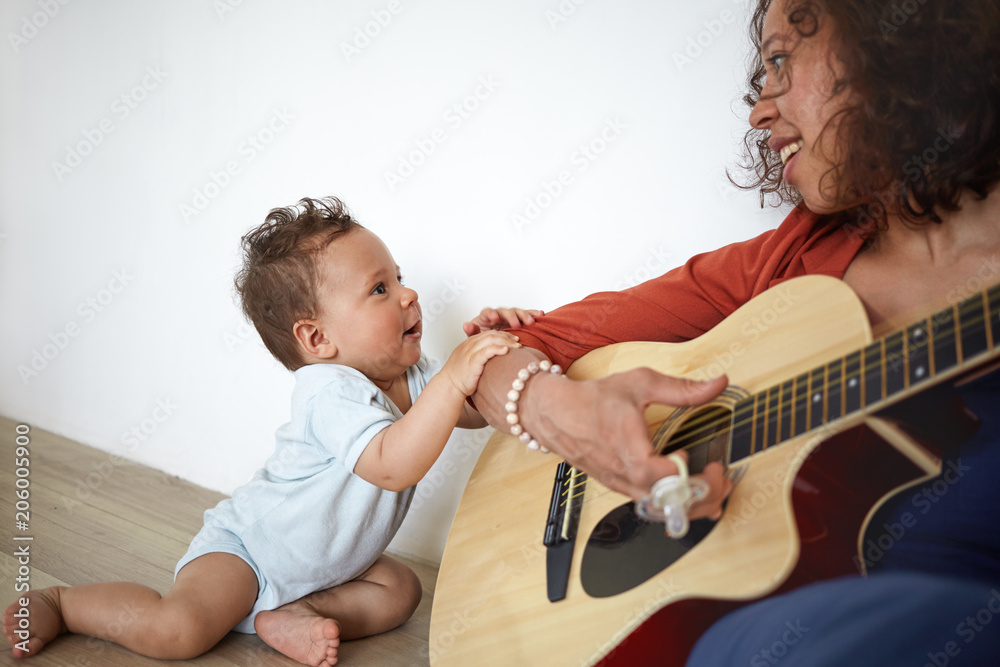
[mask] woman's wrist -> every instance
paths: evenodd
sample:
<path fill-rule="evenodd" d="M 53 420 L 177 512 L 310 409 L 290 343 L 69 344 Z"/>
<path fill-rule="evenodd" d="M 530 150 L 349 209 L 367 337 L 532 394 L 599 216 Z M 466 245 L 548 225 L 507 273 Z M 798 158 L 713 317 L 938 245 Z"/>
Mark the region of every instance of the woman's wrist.
<path fill-rule="evenodd" d="M 507 400 L 504 407 L 506 412 L 505 421 L 507 422 L 510 434 L 515 436 L 531 450 L 540 450 L 544 453 L 550 451 L 538 442 L 521 423 L 521 418 L 518 412 L 518 404 L 527 385 L 537 374 L 557 376 L 562 376 L 562 368 L 556 364 L 552 364 L 547 358 L 536 361 L 530 361 L 525 367 L 518 371 L 506 396 Z"/>
<path fill-rule="evenodd" d="M 510 349 L 507 354 L 494 357 L 486 363 L 475 393 L 471 397 L 474 406 L 486 419 L 490 425 L 505 432 L 509 432 L 509 426 L 506 420 L 506 411 L 507 395 L 518 372 L 533 361 L 537 362 L 546 358 L 542 353 L 531 348 Z"/>
<path fill-rule="evenodd" d="M 554 425 L 562 414 L 560 410 L 553 410 L 553 405 L 562 404 L 561 393 L 574 383 L 567 382 L 567 378 L 564 374 L 538 373 L 526 386 L 522 393 L 519 403 L 519 417 L 522 427 L 542 444 L 551 445 Z"/>

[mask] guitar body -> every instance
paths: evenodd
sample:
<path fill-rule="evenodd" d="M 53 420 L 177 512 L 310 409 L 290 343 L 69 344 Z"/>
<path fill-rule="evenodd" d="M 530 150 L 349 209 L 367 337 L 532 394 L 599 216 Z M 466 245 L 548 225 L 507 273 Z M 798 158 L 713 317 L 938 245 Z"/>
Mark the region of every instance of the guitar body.
<path fill-rule="evenodd" d="M 429 655 L 435 666 L 546 664 L 571 665 L 682 665 L 699 636 L 719 617 L 744 604 L 813 581 L 865 570 L 864 532 L 877 509 L 892 495 L 939 473 L 938 454 L 893 419 L 860 413 L 756 453 L 738 462 L 731 471 L 736 484 L 718 523 L 702 521 L 704 536 L 663 566 L 654 554 L 630 551 L 627 533 L 637 529 L 609 524 L 606 517 L 629 507 L 629 499 L 589 479 L 586 484 L 566 598 L 553 604 L 546 598 L 546 548 L 542 542 L 559 457 L 531 452 L 511 436 L 495 433 L 474 469 L 455 517 L 439 572 L 432 613 Z M 872 337 L 863 306 L 848 286 L 832 278 L 813 276 L 791 280 L 753 299 L 705 335 L 684 343 L 625 343 L 595 350 L 573 364 L 567 374 L 574 379 L 594 378 L 642 366 L 673 376 L 703 378 L 726 372 L 732 385 L 713 405 L 693 410 L 653 406 L 646 414 L 656 446 L 668 450 L 671 436 L 707 410 L 731 408 L 734 400 L 776 384 L 870 343 Z M 628 580 L 645 557 L 649 573 L 623 585 L 616 577 Z M 592 544 L 610 535 L 613 547 L 595 556 Z"/>

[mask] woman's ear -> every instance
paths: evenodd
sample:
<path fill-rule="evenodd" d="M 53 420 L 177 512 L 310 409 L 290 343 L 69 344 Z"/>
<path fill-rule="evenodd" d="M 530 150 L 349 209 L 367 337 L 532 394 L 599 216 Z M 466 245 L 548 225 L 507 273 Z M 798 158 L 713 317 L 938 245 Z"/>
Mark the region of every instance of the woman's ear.
<path fill-rule="evenodd" d="M 296 322 L 293 326 L 293 333 L 301 349 L 305 354 L 307 359 L 314 358 L 325 360 L 334 358 L 337 353 L 337 348 L 322 329 L 319 321 L 312 319 L 304 319 Z"/>

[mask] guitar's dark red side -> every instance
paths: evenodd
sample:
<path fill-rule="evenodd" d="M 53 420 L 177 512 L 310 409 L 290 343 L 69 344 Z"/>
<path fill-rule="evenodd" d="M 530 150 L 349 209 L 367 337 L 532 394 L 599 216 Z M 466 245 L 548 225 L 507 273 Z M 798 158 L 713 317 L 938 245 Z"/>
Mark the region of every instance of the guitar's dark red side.
<path fill-rule="evenodd" d="M 790 577 L 769 596 L 778 595 L 808 583 L 859 573 L 861 564 L 858 548 L 859 538 L 870 510 L 887 494 L 924 476 L 925 472 L 867 426 L 861 425 L 834 435 L 817 448 L 803 464 L 793 483 L 792 504 L 800 539 L 800 558 Z M 669 605 L 652 616 L 633 632 L 598 664 L 604 667 L 683 665 L 700 636 L 722 616 L 753 601 L 724 601 L 704 599 L 689 599 Z M 914 440 L 935 454 L 940 450 L 915 434 Z M 969 432 L 969 423 L 956 425 L 950 432 Z M 957 420 L 968 418 L 959 411 L 950 412 L 949 416 Z M 941 422 L 939 410 L 937 423 Z"/>

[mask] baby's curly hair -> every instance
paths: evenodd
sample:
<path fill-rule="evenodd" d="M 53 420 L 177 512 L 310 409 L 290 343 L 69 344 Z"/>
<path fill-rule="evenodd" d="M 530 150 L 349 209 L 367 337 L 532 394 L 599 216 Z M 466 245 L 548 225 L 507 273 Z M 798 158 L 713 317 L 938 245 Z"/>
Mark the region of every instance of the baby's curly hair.
<path fill-rule="evenodd" d="M 958 210 L 961 193 L 969 189 L 983 198 L 1000 179 L 1000 3 L 992 0 L 788 0 L 784 8 L 790 22 L 804 40 L 816 34 L 825 20 L 832 21 L 836 54 L 845 72 L 831 93 L 850 88 L 857 102 L 839 114 L 838 143 L 849 148 L 846 159 L 827 173 L 820 185 L 840 201 L 863 202 L 852 209 L 835 215 L 837 222 L 865 230 L 870 239 L 885 225 L 887 209 L 899 211 L 908 223 L 941 222 L 940 212 Z M 740 187 L 759 190 L 762 204 L 768 199 L 799 204 L 802 197 L 781 180 L 781 159 L 768 148 L 769 131 L 752 129 L 746 134 L 743 166 L 751 175 Z M 759 101 L 766 74 L 760 52 L 765 15 L 773 0 L 758 0 L 750 28 L 754 49 L 744 101 L 752 107 Z"/>
<path fill-rule="evenodd" d="M 317 292 L 318 276 L 316 265 L 316 256 L 339 237 L 361 226 L 351 215 L 343 202 L 333 196 L 319 199 L 302 198 L 296 207 L 274 208 L 267 216 L 265 222 L 242 237 L 243 265 L 235 278 L 235 286 L 240 298 L 243 312 L 254 325 L 268 350 L 287 368 L 293 371 L 305 364 L 292 330 L 299 319 L 315 317 L 318 312 Z"/>

